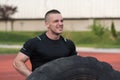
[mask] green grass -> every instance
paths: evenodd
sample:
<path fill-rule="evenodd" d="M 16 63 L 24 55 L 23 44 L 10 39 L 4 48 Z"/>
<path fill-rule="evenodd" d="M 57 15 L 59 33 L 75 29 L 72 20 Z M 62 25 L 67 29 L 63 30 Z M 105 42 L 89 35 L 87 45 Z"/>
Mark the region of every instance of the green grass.
<path fill-rule="evenodd" d="M 70 39 L 74 41 L 75 45 L 81 47 L 89 47 L 104 48 L 120 48 L 120 32 L 118 32 L 118 38 L 116 39 L 111 38 L 111 36 L 110 32 L 106 32 L 103 36 L 99 37 L 92 32 L 91 31 L 71 32 L 73 31 L 69 32 L 71 31 L 67 32 L 64 32 L 62 35 L 65 37 Z M 21 31 L 23 32 L 0 32 L 0 44 L 10 44 L 8 45 L 14 44 L 19 45 L 23 45 L 25 41 L 27 41 L 29 39 L 41 34 L 43 32 L 27 32 Z M 8 53 L 16 53 L 20 50 L 16 49 L 0 48 L 0 54 L 5 53 L 3 54 Z"/>
<path fill-rule="evenodd" d="M 5 48 L 0 48 L 0 54 L 15 54 L 19 52 L 19 49 L 15 49 Z"/>
<path fill-rule="evenodd" d="M 30 38 L 31 38 L 37 35 L 41 34 L 41 32 L 27 32 L 21 31 L 23 32 L 0 32 L 0 44 L 22 44 L 27 40 Z"/>
<path fill-rule="evenodd" d="M 74 41 L 74 44 L 75 42 L 76 46 L 83 47 L 89 47 L 104 48 L 120 48 L 120 37 L 119 37 L 115 40 L 112 39 L 111 36 L 110 32 L 106 32 L 103 36 L 99 37 L 90 31 L 85 31 L 87 32 L 83 31 L 85 32 L 65 32 L 63 35 L 69 38 Z M 120 33 L 117 34 L 120 35 Z"/>

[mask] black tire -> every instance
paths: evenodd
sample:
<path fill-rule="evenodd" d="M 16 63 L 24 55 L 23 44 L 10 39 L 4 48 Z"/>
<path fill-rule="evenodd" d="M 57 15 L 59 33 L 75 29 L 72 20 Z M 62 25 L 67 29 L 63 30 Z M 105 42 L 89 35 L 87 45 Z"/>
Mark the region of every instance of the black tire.
<path fill-rule="evenodd" d="M 26 80 L 120 80 L 120 72 L 117 71 L 113 69 L 111 65 L 105 62 L 101 62 L 96 59 L 97 58 L 89 57 L 84 57 L 76 56 L 73 56 L 64 58 L 57 59 L 46 64 L 42 66 L 37 68 Z"/>

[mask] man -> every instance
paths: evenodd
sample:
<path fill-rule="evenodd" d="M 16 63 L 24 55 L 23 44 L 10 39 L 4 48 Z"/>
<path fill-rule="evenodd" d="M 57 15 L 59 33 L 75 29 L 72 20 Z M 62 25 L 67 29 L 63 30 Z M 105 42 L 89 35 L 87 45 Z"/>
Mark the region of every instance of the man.
<path fill-rule="evenodd" d="M 61 13 L 57 10 L 51 10 L 47 12 L 45 16 L 45 26 L 47 27 L 47 31 L 41 35 L 31 39 L 26 42 L 23 47 L 18 54 L 14 60 L 13 64 L 14 68 L 26 77 L 28 77 L 32 72 L 33 71 L 38 67 L 48 62 L 58 58 L 71 56 L 72 55 L 76 55 L 77 53 L 76 54 L 76 49 L 74 43 L 70 40 L 66 39 L 61 36 L 61 34 L 63 31 L 63 19 Z M 25 62 L 30 59 L 32 66 L 32 70 L 29 69 L 25 63 Z"/>

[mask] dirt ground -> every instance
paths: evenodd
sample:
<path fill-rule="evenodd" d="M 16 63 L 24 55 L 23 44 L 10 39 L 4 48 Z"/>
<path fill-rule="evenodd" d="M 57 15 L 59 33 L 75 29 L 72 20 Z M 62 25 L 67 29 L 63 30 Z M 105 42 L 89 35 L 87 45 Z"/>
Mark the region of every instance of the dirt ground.
<path fill-rule="evenodd" d="M 25 77 L 20 74 L 13 68 L 12 64 L 14 57 L 15 59 L 16 54 L 9 54 L 11 55 L 3 54 L 5 55 L 0 55 L 0 63 L 2 63 L 0 67 L 0 80 L 25 80 Z M 98 60 L 107 62 L 108 63 L 112 65 L 114 69 L 120 71 L 120 53 L 102 53 L 88 52 L 79 52 L 80 55 L 85 57 L 86 56 L 92 56 L 97 58 Z M 31 67 L 30 63 L 28 60 L 27 64 L 30 68 Z"/>

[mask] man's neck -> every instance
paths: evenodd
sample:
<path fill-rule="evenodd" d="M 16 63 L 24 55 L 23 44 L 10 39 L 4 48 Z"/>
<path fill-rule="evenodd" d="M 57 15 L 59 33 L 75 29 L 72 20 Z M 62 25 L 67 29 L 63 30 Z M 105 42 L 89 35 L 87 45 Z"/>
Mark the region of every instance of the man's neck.
<path fill-rule="evenodd" d="M 53 33 L 47 32 L 46 33 L 47 37 L 50 39 L 54 40 L 58 40 L 60 38 L 60 34 L 58 35 Z"/>

